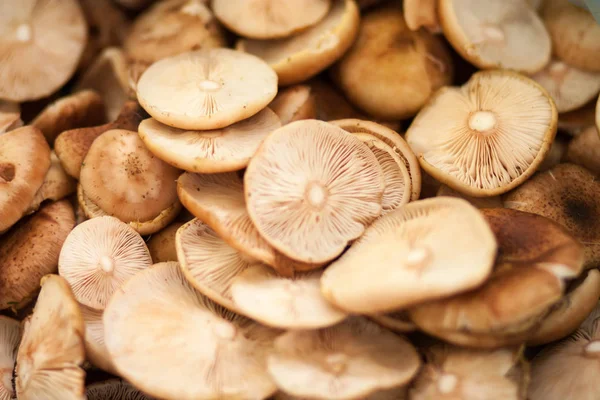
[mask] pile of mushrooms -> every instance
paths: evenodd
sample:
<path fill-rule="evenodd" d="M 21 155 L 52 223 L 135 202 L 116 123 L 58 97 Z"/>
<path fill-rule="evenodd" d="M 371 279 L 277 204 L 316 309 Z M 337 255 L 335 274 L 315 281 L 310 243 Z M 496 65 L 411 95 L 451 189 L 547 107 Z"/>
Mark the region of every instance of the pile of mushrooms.
<path fill-rule="evenodd" d="M 235 400 L 538 400 L 597 399 L 600 367 L 600 26 L 582 2 L 563 0 L 24 0 L 0 3 L 0 400 L 101 400 Z"/>

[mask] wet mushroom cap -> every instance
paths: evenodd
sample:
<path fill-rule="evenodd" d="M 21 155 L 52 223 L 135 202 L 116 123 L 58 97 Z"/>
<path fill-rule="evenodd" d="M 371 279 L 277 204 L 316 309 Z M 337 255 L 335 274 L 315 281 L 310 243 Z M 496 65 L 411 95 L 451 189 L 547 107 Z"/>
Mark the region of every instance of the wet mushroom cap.
<path fill-rule="evenodd" d="M 85 345 L 86 359 L 93 365 L 101 369 L 110 373 L 116 374 L 116 371 L 113 365 L 105 345 L 104 335 L 103 312 L 102 310 L 97 310 L 80 304 L 80 309 L 85 325 Z"/>
<path fill-rule="evenodd" d="M 269 104 L 269 108 L 277 114 L 281 121 L 282 125 L 299 120 L 306 119 L 315 119 L 317 111 L 315 97 L 310 86 L 306 85 L 296 85 L 279 92 L 273 101 Z"/>
<path fill-rule="evenodd" d="M 20 321 L 4 316 L 0 316 L 0 399 L 5 400 L 10 400 L 15 398 L 13 383 L 13 372 L 16 360 L 18 347 L 21 340 L 22 329 Z"/>
<path fill-rule="evenodd" d="M 113 399 L 117 400 L 121 399 L 132 400 L 153 400 L 152 398 L 146 395 L 125 381 L 117 379 L 111 379 L 111 380 L 94 383 L 86 387 L 86 400 L 100 400 Z"/>
<path fill-rule="evenodd" d="M 20 107 L 19 103 L 7 101 L 0 100 L 0 134 L 1 134 L 19 127 L 23 125 L 23 122 L 20 117 L 21 116 Z"/>

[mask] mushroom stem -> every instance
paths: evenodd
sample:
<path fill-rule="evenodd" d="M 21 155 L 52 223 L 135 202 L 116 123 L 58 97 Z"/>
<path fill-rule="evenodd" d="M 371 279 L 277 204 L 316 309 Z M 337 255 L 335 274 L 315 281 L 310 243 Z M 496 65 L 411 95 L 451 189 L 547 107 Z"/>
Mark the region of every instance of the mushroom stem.
<path fill-rule="evenodd" d="M 590 357 L 596 358 L 600 357 L 600 340 L 593 340 L 584 347 L 584 355 Z"/>
<path fill-rule="evenodd" d="M 458 383 L 458 379 L 455 375 L 451 374 L 444 374 L 439 378 L 438 383 L 438 389 L 441 393 L 446 394 L 450 393 L 454 391 Z"/>
<path fill-rule="evenodd" d="M 108 274 L 110 274 L 114 271 L 115 267 L 115 263 L 113 259 L 109 256 L 104 255 L 100 258 L 99 263 L 99 265 L 102 270 L 103 271 Z"/>
<path fill-rule="evenodd" d="M 495 126 L 497 121 L 495 114 L 489 111 L 475 111 L 470 117 L 468 123 L 471 129 L 481 133 L 487 132 L 492 130 Z"/>
<path fill-rule="evenodd" d="M 226 340 L 231 340 L 235 338 L 237 333 L 236 327 L 231 324 L 223 322 L 217 322 L 213 327 L 213 331 L 218 338 Z"/>
<path fill-rule="evenodd" d="M 337 375 L 342 374 L 345 370 L 347 366 L 348 360 L 348 356 L 344 354 L 340 353 L 336 353 L 329 355 L 325 358 L 325 362 L 328 370 Z"/>
<path fill-rule="evenodd" d="M 24 23 L 20 25 L 16 29 L 15 33 L 17 40 L 21 42 L 27 42 L 31 40 L 32 36 L 32 31 L 31 27 L 28 23 Z"/>
<path fill-rule="evenodd" d="M 419 268 L 423 267 L 430 254 L 430 251 L 427 247 L 418 246 L 409 250 L 405 260 L 408 267 L 411 268 Z"/>

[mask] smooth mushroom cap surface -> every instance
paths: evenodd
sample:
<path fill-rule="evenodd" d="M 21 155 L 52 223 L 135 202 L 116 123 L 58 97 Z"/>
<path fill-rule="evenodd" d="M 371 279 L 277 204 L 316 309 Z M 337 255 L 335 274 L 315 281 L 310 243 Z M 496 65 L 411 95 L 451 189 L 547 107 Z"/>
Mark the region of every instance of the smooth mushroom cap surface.
<path fill-rule="evenodd" d="M 21 340 L 22 329 L 20 321 L 4 316 L 0 316 L 0 400 L 11 400 L 15 398 L 13 386 L 13 372 L 16 360 L 19 344 Z"/>
<path fill-rule="evenodd" d="M 165 228 L 154 234 L 150 238 L 147 242 L 148 247 L 153 263 L 173 261 L 177 261 L 177 256 L 175 242 L 176 231 L 185 223 L 174 221 Z"/>
<path fill-rule="evenodd" d="M 432 33 L 440 33 L 442 28 L 441 27 L 438 15 L 437 4 L 437 0 L 403 0 L 403 11 L 406 23 L 410 30 L 415 31 L 419 30 L 422 27 Z"/>
<path fill-rule="evenodd" d="M 30 206 L 27 212 L 33 212 L 37 210 L 43 202 L 48 200 L 57 201 L 62 199 L 75 192 L 77 186 L 75 180 L 67 174 L 61 165 L 60 161 L 54 152 L 51 152 L 51 165 L 45 176 L 42 186 L 38 189 Z"/>
<path fill-rule="evenodd" d="M 287 88 L 279 92 L 273 101 L 269 104 L 269 108 L 275 112 L 283 125 L 299 120 L 306 119 L 315 119 L 317 116 L 317 107 L 315 97 L 312 88 L 308 85 L 296 85 Z"/>
<path fill-rule="evenodd" d="M 103 314 L 103 310 L 98 310 L 79 304 L 81 313 L 85 324 L 85 339 L 84 344 L 85 346 L 86 358 L 91 364 L 103 370 L 113 374 L 117 374 L 113 365 L 105 345 L 104 333 Z"/>
<path fill-rule="evenodd" d="M 595 126 L 590 126 L 584 130 L 578 135 L 571 140 L 568 144 L 566 152 L 565 161 L 579 165 L 596 174 L 600 174 L 600 137 L 598 130 Z"/>
<path fill-rule="evenodd" d="M 466 200 L 474 206 L 480 209 L 483 208 L 493 208 L 502 207 L 503 205 L 501 196 L 483 197 L 474 197 L 463 194 L 445 185 L 441 185 L 437 192 L 437 196 L 457 197 Z"/>
<path fill-rule="evenodd" d="M 506 70 L 476 72 L 463 87 L 446 87 L 438 91 L 414 119 L 406 134 L 406 140 L 418 157 L 424 170 L 442 183 L 462 193 L 475 197 L 487 197 L 502 194 L 516 187 L 532 175 L 545 157 L 555 136 L 558 115 L 553 101 L 539 84 L 525 76 Z"/>
<path fill-rule="evenodd" d="M 270 103 L 277 93 L 277 75 L 270 66 L 256 56 L 238 51 L 223 48 L 189 52 L 163 59 L 151 65 L 142 75 L 137 85 L 137 98 L 144 109 L 154 118 L 164 124 L 181 129 L 200 130 L 219 129 L 255 115 Z"/>
<path fill-rule="evenodd" d="M 20 107 L 19 103 L 8 101 L 0 100 L 0 134 L 4 133 L 22 126 L 23 122 L 20 117 L 21 116 Z"/>
<path fill-rule="evenodd" d="M 86 387 L 86 400 L 105 400 L 109 399 L 122 400 L 154 400 L 153 398 L 145 394 L 125 381 L 117 379 L 110 379 L 110 380 L 94 383 Z"/>

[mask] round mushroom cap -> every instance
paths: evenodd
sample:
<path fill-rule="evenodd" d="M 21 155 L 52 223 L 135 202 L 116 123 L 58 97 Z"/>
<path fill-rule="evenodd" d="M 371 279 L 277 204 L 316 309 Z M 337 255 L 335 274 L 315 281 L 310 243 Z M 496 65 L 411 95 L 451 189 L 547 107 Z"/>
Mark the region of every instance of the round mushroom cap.
<path fill-rule="evenodd" d="M 541 215 L 554 221 L 565 228 L 571 235 L 582 243 L 585 249 L 585 268 L 596 268 L 600 262 L 600 205 L 597 200 L 600 196 L 600 184 L 595 175 L 584 168 L 573 164 L 560 164 L 545 172 L 538 174 L 517 189 L 507 194 L 504 198 L 504 207 Z"/>
<path fill-rule="evenodd" d="M 109 380 L 95 383 L 86 387 L 86 400 L 105 400 L 109 399 L 122 400 L 154 400 L 154 399 L 146 395 L 125 381 L 117 379 L 111 379 Z"/>
<path fill-rule="evenodd" d="M 84 192 L 90 200 L 99 206 L 103 211 L 120 219 L 124 222 L 144 222 L 153 220 L 165 210 L 170 209 L 179 202 L 177 197 L 176 180 L 179 175 L 180 171 L 159 159 L 146 148 L 137 132 L 119 129 L 113 129 L 105 132 L 95 139 L 87 154 L 81 167 L 80 182 Z"/>
<path fill-rule="evenodd" d="M 422 27 L 423 27 L 432 33 L 441 33 L 441 27 L 438 15 L 437 4 L 437 0 L 403 0 L 403 11 L 406 24 L 410 30 L 417 31 Z"/>
<path fill-rule="evenodd" d="M 364 233 L 344 254 L 327 268 L 321 280 L 321 289 L 328 300 L 340 308 L 349 312 L 371 314 L 394 311 L 428 300 L 451 295 L 477 287 L 484 282 L 491 272 L 496 251 L 496 241 L 490 228 L 479 211 L 465 200 L 447 197 L 437 197 L 407 204 L 400 208 L 379 218 Z M 456 226 L 461 226 L 461 235 L 456 234 Z"/>
<path fill-rule="evenodd" d="M 85 372 L 81 366 L 85 359 L 84 341 L 85 327 L 79 307 L 66 281 L 58 275 L 46 275 L 41 281 L 41 290 L 32 315 L 25 320 L 22 339 L 17 356 L 15 385 L 18 398 L 24 400 L 46 399 L 51 400 L 85 400 L 84 388 Z"/>
<path fill-rule="evenodd" d="M 555 136 L 558 115 L 554 103 L 545 90 L 533 80 L 511 71 L 497 70 L 475 73 L 463 87 L 447 87 L 439 90 L 413 121 L 406 134 L 406 140 L 418 157 L 424 170 L 441 182 L 462 193 L 475 197 L 487 197 L 502 194 L 518 186 L 533 174 L 545 157 Z"/>
<path fill-rule="evenodd" d="M 103 310 L 111 297 L 129 278 L 152 264 L 152 260 L 143 238 L 132 228 L 118 219 L 110 216 L 104 216 L 90 219 L 76 226 L 71 232 L 65 241 L 61 251 L 58 263 L 59 274 L 67 280 L 71 286 L 74 295 L 81 304 L 99 310 Z"/>
<path fill-rule="evenodd" d="M 438 4 L 439 16 L 445 37 L 459 54 L 468 61 L 481 69 L 502 68 L 515 70 L 526 73 L 534 73 L 542 69 L 550 61 L 552 44 L 548 32 L 539 16 L 525 0 L 489 0 L 484 3 L 478 0 L 440 0 Z"/>
<path fill-rule="evenodd" d="M 80 304 L 80 309 L 85 325 L 85 351 L 87 360 L 96 367 L 113 374 L 117 374 L 113 365 L 105 345 L 103 317 L 103 311 L 94 309 Z"/>
<path fill-rule="evenodd" d="M 596 127 L 591 125 L 578 135 L 569 141 L 566 152 L 565 160 L 570 163 L 577 164 L 596 174 L 600 174 L 600 136 Z"/>
<path fill-rule="evenodd" d="M 266 108 L 249 118 L 220 129 L 210 130 L 183 130 L 165 125 L 152 118 L 142 121 L 139 127 L 139 134 L 146 147 L 160 159 L 178 168 L 188 171 L 202 173 L 213 173 L 235 171 L 245 168 L 266 136 L 282 125 L 276 114 L 268 108 Z"/>
<path fill-rule="evenodd" d="M 112 298 L 104 314 L 105 334 L 107 348 L 120 375 L 144 392 L 159 398 L 174 398 L 183 400 L 227 398 L 234 399 L 264 399 L 277 391 L 265 368 L 267 355 L 270 351 L 274 338 L 282 332 L 264 327 L 219 306 L 193 289 L 177 266 L 166 262 L 141 272 L 129 280 Z M 150 325 L 153 329 L 139 329 Z"/>
<path fill-rule="evenodd" d="M 228 28 L 240 36 L 257 39 L 270 39 L 286 37 L 315 25 L 325 17 L 331 6 L 331 0 L 213 0 L 212 7 L 217 18 Z"/>
<path fill-rule="evenodd" d="M 279 92 L 273 101 L 269 104 L 269 108 L 275 112 L 283 125 L 299 120 L 316 118 L 317 108 L 315 96 L 311 87 L 307 85 L 296 85 Z"/>
<path fill-rule="evenodd" d="M 50 149 L 41 131 L 31 126 L 25 126 L 0 135 L 0 233 L 5 231 L 18 221 L 27 210 L 44 181 L 47 172 L 50 167 Z"/>
<path fill-rule="evenodd" d="M 480 209 L 485 208 L 497 208 L 503 206 L 502 200 L 500 196 L 484 197 L 474 197 L 465 195 L 445 185 L 441 185 L 437 192 L 437 196 L 455 197 L 464 199 L 474 206 Z"/>
<path fill-rule="evenodd" d="M 294 122 L 276 130 L 267 137 L 248 165 L 244 178 L 245 197 L 250 218 L 262 236 L 275 248 L 289 258 L 308 263 L 324 263 L 340 255 L 349 242 L 361 236 L 367 225 L 380 215 L 382 208 L 381 204 L 384 187 L 383 172 L 374 154 L 356 137 L 333 125 L 318 120 L 303 120 Z"/>
<path fill-rule="evenodd" d="M 358 34 L 360 17 L 358 8 L 354 0 L 334 0 L 328 13 L 319 23 L 295 35 L 288 38 L 269 40 L 242 39 L 237 42 L 236 49 L 253 54 L 265 60 L 277 73 L 279 80 L 279 84 L 284 86 L 300 83 L 316 75 L 337 61 L 353 44 Z M 295 0 L 279 0 L 279 2 L 291 3 Z M 304 6 L 306 0 L 301 4 Z"/>
<path fill-rule="evenodd" d="M 389 389 L 407 384 L 417 373 L 421 363 L 416 350 L 407 340 L 361 317 L 352 317 L 335 326 L 316 330 L 291 330 L 278 337 L 275 341 L 274 348 L 268 359 L 268 370 L 279 388 L 290 395 L 322 399 L 355 399 L 383 389 Z"/>
<path fill-rule="evenodd" d="M 78 2 L 74 0 L 21 0 L 17 2 L 2 2 L 0 9 L 0 80 L 0 99 L 15 101 L 35 100 L 49 95 L 65 84 L 75 71 L 87 40 L 87 28 L 85 19 Z"/>
<path fill-rule="evenodd" d="M 0 316 L 0 399 L 5 400 L 10 400 L 15 398 L 13 383 L 13 373 L 22 331 L 20 322 L 11 318 L 4 316 Z"/>
<path fill-rule="evenodd" d="M 176 221 L 172 223 L 165 228 L 154 234 L 148 239 L 147 244 L 153 263 L 176 261 L 178 260 L 176 250 L 175 239 L 177 230 L 185 223 Z"/>
<path fill-rule="evenodd" d="M 367 13 L 362 19 L 359 33 L 355 44 L 341 59 L 332 72 L 333 78 L 352 103 L 369 114 L 378 118 L 390 120 L 403 119 L 415 115 L 437 89 L 451 83 L 453 68 L 449 52 L 442 39 L 424 30 L 412 31 L 408 28 L 400 5 L 395 2 Z"/>
<path fill-rule="evenodd" d="M 22 126 L 23 122 L 20 117 L 21 116 L 20 107 L 19 103 L 1 100 L 0 101 L 0 135 L 4 133 Z"/>
<path fill-rule="evenodd" d="M 225 48 L 189 52 L 163 59 L 150 66 L 142 75 L 137 85 L 137 98 L 144 109 L 159 122 L 176 128 L 194 130 L 206 130 L 223 128 L 255 115 L 269 104 L 277 94 L 277 75 L 265 62 L 252 55 Z"/>
<path fill-rule="evenodd" d="M 385 314 L 378 314 L 370 315 L 369 318 L 378 324 L 386 328 L 398 333 L 403 333 L 415 331 L 417 328 L 415 324 L 410 320 L 408 313 L 404 310 L 400 311 L 396 311 Z"/>
<path fill-rule="evenodd" d="M 51 165 L 45 177 L 42 185 L 37 191 L 31 204 L 27 212 L 33 212 L 37 210 L 43 202 L 48 200 L 57 201 L 68 196 L 76 191 L 76 181 L 68 175 L 66 173 L 60 163 L 60 161 L 54 152 L 51 152 Z"/>

